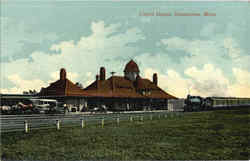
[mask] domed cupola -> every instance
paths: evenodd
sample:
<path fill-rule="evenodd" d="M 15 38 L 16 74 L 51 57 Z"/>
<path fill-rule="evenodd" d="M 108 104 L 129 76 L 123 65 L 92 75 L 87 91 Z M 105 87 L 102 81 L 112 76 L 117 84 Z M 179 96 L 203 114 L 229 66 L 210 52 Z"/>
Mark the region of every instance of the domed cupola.
<path fill-rule="evenodd" d="M 138 65 L 132 60 L 130 60 L 126 65 L 124 71 L 124 76 L 128 79 L 132 81 L 135 81 L 137 76 L 138 76 L 140 71 L 139 70 Z"/>

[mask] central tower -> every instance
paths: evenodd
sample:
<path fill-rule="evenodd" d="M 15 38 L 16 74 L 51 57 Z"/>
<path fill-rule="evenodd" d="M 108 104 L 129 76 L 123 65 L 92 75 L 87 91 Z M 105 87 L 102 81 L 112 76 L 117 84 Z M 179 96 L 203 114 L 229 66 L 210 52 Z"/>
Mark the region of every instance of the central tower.
<path fill-rule="evenodd" d="M 130 60 L 126 65 L 124 70 L 124 74 L 125 78 L 126 78 L 132 81 L 135 81 L 137 76 L 139 76 L 139 72 L 140 72 L 137 64 L 132 60 Z"/>

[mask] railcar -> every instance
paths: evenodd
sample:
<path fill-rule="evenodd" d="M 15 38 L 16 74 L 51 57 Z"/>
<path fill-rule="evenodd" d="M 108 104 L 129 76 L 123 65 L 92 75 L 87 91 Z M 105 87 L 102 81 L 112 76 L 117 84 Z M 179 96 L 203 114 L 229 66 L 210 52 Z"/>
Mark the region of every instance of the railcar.
<path fill-rule="evenodd" d="M 250 106 L 250 98 L 241 98 L 225 97 L 208 97 L 204 100 L 206 100 L 205 107 L 206 105 L 207 109 L 230 109 L 230 108 Z"/>
<path fill-rule="evenodd" d="M 207 110 L 224 109 L 228 109 L 242 107 L 250 107 L 250 98 L 245 98 L 227 97 L 209 97 L 203 98 L 199 96 L 191 96 L 189 94 L 185 100 L 185 104 L 183 108 L 185 112 L 186 111 L 200 111 Z"/>

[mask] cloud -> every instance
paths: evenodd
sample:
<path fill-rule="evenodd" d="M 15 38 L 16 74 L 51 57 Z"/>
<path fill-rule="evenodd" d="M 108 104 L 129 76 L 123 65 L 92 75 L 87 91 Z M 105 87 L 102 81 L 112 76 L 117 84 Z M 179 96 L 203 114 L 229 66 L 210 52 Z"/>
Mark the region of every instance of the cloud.
<path fill-rule="evenodd" d="M 167 72 L 166 73 L 162 73 L 155 69 L 149 68 L 148 68 L 143 71 L 143 73 L 144 77 L 149 79 L 152 80 L 152 75 L 153 73 L 157 73 L 158 77 L 158 86 L 163 89 L 168 93 L 175 96 L 184 98 L 185 97 L 186 97 L 189 87 L 191 83 L 191 79 L 186 79 L 182 77 L 179 73 L 172 69 L 167 70 Z"/>
<path fill-rule="evenodd" d="M 250 97 L 250 72 L 248 71 L 237 68 L 233 68 L 233 73 L 235 77 L 236 81 L 236 82 L 229 87 L 230 91 L 230 93 L 232 96 L 236 96 L 234 95 L 241 97 Z"/>
<path fill-rule="evenodd" d="M 14 87 L 10 87 L 12 88 L 0 88 L 0 93 L 3 94 L 22 94 L 22 93 L 24 90 L 20 88 Z"/>
<path fill-rule="evenodd" d="M 143 76 L 151 80 L 152 80 L 152 73 L 158 73 L 158 83 L 161 88 L 165 90 L 169 93 L 180 98 L 185 98 L 190 91 L 190 95 L 199 95 L 204 97 L 213 96 L 222 96 L 229 97 L 227 96 L 240 97 L 250 97 L 250 72 L 237 68 L 233 68 L 233 71 L 235 82 L 229 81 L 229 77 L 228 79 L 220 68 L 216 68 L 213 64 L 206 64 L 200 69 L 194 66 L 189 68 L 185 70 L 185 77 L 180 74 L 173 69 L 168 69 L 166 73 L 159 72 L 157 69 L 147 68 L 143 71 Z"/>
<path fill-rule="evenodd" d="M 171 59 L 175 60 L 175 62 L 170 64 L 178 63 L 179 68 L 185 69 L 195 65 L 199 67 L 203 66 L 205 64 L 210 64 L 221 65 L 219 66 L 223 68 L 227 68 L 232 66 L 232 61 L 227 53 L 227 49 L 224 48 L 224 42 L 220 39 L 208 39 L 204 40 L 200 39 L 190 39 L 178 37 L 174 36 L 176 37 L 173 37 L 165 38 L 160 41 L 162 45 L 165 49 Z M 221 61 L 222 62 L 224 63 L 222 67 Z"/>
<path fill-rule="evenodd" d="M 86 73 L 86 78 L 85 83 L 84 81 L 85 87 L 86 87 L 95 81 L 95 79 L 93 73 L 89 72 Z"/>
<path fill-rule="evenodd" d="M 58 39 L 58 35 L 54 33 L 50 32 L 43 32 L 39 30 L 38 30 L 34 27 L 33 26 L 34 21 L 30 21 L 26 23 L 22 20 L 8 17 L 4 16 L 5 17 L 0 17 L 0 21 L 1 23 L 0 28 L 1 34 L 1 38 L 0 40 L 2 53 L 1 54 L 0 60 L 1 62 L 5 62 L 24 58 L 29 58 L 32 53 L 32 52 L 46 48 L 47 48 L 48 42 L 53 42 Z"/>
<path fill-rule="evenodd" d="M 222 34 L 224 33 L 216 34 L 220 29 L 216 24 L 212 24 L 204 27 L 201 31 L 201 35 L 206 37 L 206 39 L 200 37 L 191 39 L 175 36 L 168 36 L 155 43 L 159 47 L 164 47 L 165 52 L 162 51 L 156 54 L 149 53 L 145 53 L 137 57 L 138 60 L 143 63 L 142 67 L 146 73 L 146 77 L 151 78 L 149 69 L 159 73 L 159 83 L 162 88 L 178 97 L 185 97 L 189 88 L 192 95 L 211 96 L 225 96 L 248 97 L 250 96 L 249 92 L 249 84 L 240 82 L 248 79 L 242 76 L 248 76 L 250 57 L 241 47 L 238 41 L 231 35 Z"/>
<path fill-rule="evenodd" d="M 165 51 L 171 60 L 176 60 L 170 64 L 175 66 L 175 62 L 176 63 L 180 64 L 179 68 L 185 69 L 190 67 L 194 65 L 198 66 L 199 68 L 205 64 L 212 64 L 219 67 L 224 71 L 228 73 L 225 74 L 233 76 L 231 71 L 233 67 L 240 68 L 247 70 L 250 68 L 248 61 L 250 61 L 249 51 L 245 50 L 241 46 L 240 42 L 236 38 L 229 34 L 223 33 L 217 33 L 221 27 L 219 27 L 215 24 L 211 24 L 201 29 L 201 35 L 205 35 L 209 36 L 205 38 L 199 37 L 190 39 L 188 38 L 184 38 L 176 36 L 169 37 L 161 39 L 160 41 L 156 43 L 159 47 L 163 47 L 166 51 Z"/>
<path fill-rule="evenodd" d="M 23 79 L 20 75 L 16 74 L 10 75 L 6 78 L 15 85 L 13 86 L 15 87 L 7 88 L 2 88 L 0 89 L 0 93 L 4 93 L 19 94 L 23 93 L 23 91 L 27 91 L 32 90 L 40 91 L 41 87 L 46 87 L 50 85 L 50 83 L 57 81 L 59 78 L 59 71 L 55 71 L 55 72 L 50 73 L 50 78 L 52 78 L 48 81 L 47 82 L 39 79 L 33 79 L 31 80 Z M 67 72 L 67 78 L 76 83 L 75 79 L 76 80 L 78 76 L 78 74 L 73 72 Z"/>
<path fill-rule="evenodd" d="M 72 81 L 75 82 L 76 82 L 77 79 L 79 75 L 77 74 L 79 73 L 71 72 L 67 72 L 66 70 L 67 74 L 67 78 Z M 51 78 L 53 78 L 49 81 L 47 82 L 53 82 L 59 79 L 60 77 L 60 71 L 54 71 L 56 72 L 52 72 L 50 75 Z"/>
<path fill-rule="evenodd" d="M 141 30 L 135 26 L 121 31 L 122 26 L 120 23 L 114 24 L 107 24 L 103 21 L 95 21 L 89 27 L 92 33 L 83 36 L 78 40 L 70 40 L 58 42 L 50 45 L 48 53 L 38 50 L 31 53 L 29 58 L 22 58 L 1 64 L 1 74 L 15 85 L 11 87 L 3 86 L 2 91 L 9 92 L 17 91 L 21 92 L 25 89 L 34 89 L 44 87 L 58 78 L 60 68 L 66 68 L 68 78 L 75 82 L 80 82 L 85 87 L 95 80 L 95 75 L 99 73 L 99 68 L 104 65 L 108 75 L 110 71 L 115 71 L 117 75 L 121 75 L 123 70 L 124 66 L 130 58 L 134 58 L 137 62 L 140 68 L 141 74 L 147 78 L 151 79 L 154 72 L 158 73 L 159 84 L 161 88 L 178 97 L 186 97 L 189 89 L 193 95 L 212 96 L 249 96 L 249 67 L 250 56 L 241 47 L 238 41 L 232 35 L 214 34 L 218 31 L 215 23 L 200 31 L 201 37 L 195 38 L 190 38 L 175 36 L 170 36 L 173 34 L 161 35 L 166 37 L 155 42 L 157 51 L 141 51 L 138 44 L 151 40 L 151 37 L 145 37 Z M 20 82 L 24 82 L 26 87 L 23 90 Z M 29 82 L 36 81 L 36 88 Z M 13 76 L 19 79 L 12 79 Z M 208 36 L 212 34 L 216 36 Z"/>
<path fill-rule="evenodd" d="M 36 91 L 40 91 L 40 88 L 43 86 L 48 85 L 43 81 L 38 79 L 26 80 L 25 80 L 22 78 L 17 74 L 12 74 L 14 75 L 9 75 L 8 78 L 11 82 L 15 84 L 15 87 L 9 88 L 7 88 L 1 89 L 1 93 L 20 93 L 20 95 L 24 91 L 34 90 L 35 89 Z"/>
<path fill-rule="evenodd" d="M 221 69 L 217 68 L 216 68 L 211 64 L 205 64 L 201 70 L 197 69 L 197 67 L 192 67 L 185 70 L 185 74 L 191 78 L 192 80 L 192 89 L 195 93 L 196 95 L 215 96 L 227 96 L 229 95 L 228 91 L 229 81 L 224 75 Z"/>
<path fill-rule="evenodd" d="M 161 41 L 162 45 L 164 45 L 165 46 L 167 51 L 184 51 L 194 57 L 197 56 L 203 56 L 209 53 L 213 55 L 209 55 L 214 57 L 214 53 L 218 54 L 217 53 L 222 51 L 221 48 L 221 44 L 218 44 L 217 41 L 213 40 L 204 40 L 196 39 L 192 40 L 179 37 L 169 37 L 171 38 L 163 39 Z M 183 56 L 185 56 L 184 54 Z"/>
<path fill-rule="evenodd" d="M 234 60 L 238 58 L 241 54 L 241 51 L 239 47 L 238 46 L 238 45 L 233 38 L 225 38 L 224 41 L 224 48 L 228 50 L 228 55 Z"/>
<path fill-rule="evenodd" d="M 50 48 L 51 52 L 55 52 L 58 54 L 50 54 L 39 51 L 36 51 L 31 54 L 31 59 L 25 58 L 20 59 L 9 62 L 5 62 L 1 64 L 1 74 L 8 79 L 13 75 L 18 74 L 21 78 L 25 78 L 25 80 L 35 80 L 39 77 L 44 83 L 55 79 L 60 68 L 66 68 L 67 71 L 71 71 L 75 72 L 66 74 L 74 81 L 83 82 L 85 87 L 89 81 L 96 78 L 92 78 L 86 77 L 85 73 L 89 72 L 92 73 L 99 73 L 99 67 L 104 66 L 106 67 L 106 71 L 115 71 L 117 72 L 122 71 L 126 59 L 133 57 L 137 51 L 137 47 L 129 45 L 144 39 L 142 32 L 137 28 L 129 28 L 123 32 L 119 32 L 120 24 L 106 24 L 102 21 L 97 22 L 92 22 L 91 27 L 92 33 L 87 36 L 82 36 L 79 41 L 75 41 L 71 40 L 67 41 L 63 41 L 56 44 L 52 44 Z M 41 83 L 37 88 L 41 88 L 41 85 L 46 85 Z M 30 84 L 30 88 L 37 89 Z M 105 62 L 104 60 L 108 59 L 111 61 Z"/>
<path fill-rule="evenodd" d="M 210 36 L 215 35 L 215 32 L 218 26 L 219 25 L 217 25 L 214 23 L 210 23 L 208 24 L 201 29 L 200 34 L 201 36 L 206 37 L 212 37 Z"/>

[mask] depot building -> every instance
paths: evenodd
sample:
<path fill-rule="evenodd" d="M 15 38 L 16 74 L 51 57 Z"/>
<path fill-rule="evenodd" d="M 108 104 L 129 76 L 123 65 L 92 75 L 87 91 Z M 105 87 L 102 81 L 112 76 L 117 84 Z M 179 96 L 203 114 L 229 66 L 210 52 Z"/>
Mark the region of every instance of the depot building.
<path fill-rule="evenodd" d="M 113 75 L 106 79 L 106 71 L 104 67 L 100 67 L 100 73 L 96 76 L 95 81 L 83 89 L 78 86 L 67 78 L 67 74 L 65 69 L 60 69 L 60 79 L 52 83 L 46 88 L 42 88 L 38 95 L 41 98 L 50 98 L 55 99 L 67 105 L 67 107 L 73 108 L 77 107 L 77 110 L 82 111 L 87 111 L 92 108 L 97 107 L 105 106 L 109 110 L 148 110 L 163 109 L 167 109 L 168 99 L 178 99 L 163 90 L 158 86 L 158 79 L 156 73 L 152 73 L 152 81 L 141 77 L 139 68 L 137 64 L 131 59 L 126 65 L 124 69 L 124 76 L 119 76 Z"/>

